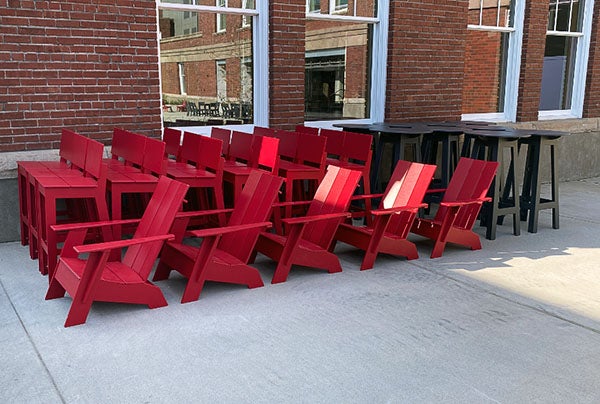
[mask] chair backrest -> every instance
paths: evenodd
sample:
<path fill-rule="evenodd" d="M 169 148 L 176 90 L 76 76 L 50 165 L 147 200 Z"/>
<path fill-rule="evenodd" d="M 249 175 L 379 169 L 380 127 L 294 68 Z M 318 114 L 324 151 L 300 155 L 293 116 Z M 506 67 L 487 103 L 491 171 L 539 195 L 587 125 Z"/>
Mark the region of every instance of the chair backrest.
<path fill-rule="evenodd" d="M 278 138 L 256 135 L 254 135 L 252 141 L 252 154 L 249 165 L 254 168 L 259 168 L 275 174 L 278 172 L 278 161 L 279 163 L 278 152 L 279 144 L 280 140 Z"/>
<path fill-rule="evenodd" d="M 435 165 L 424 164 L 399 160 L 396 165 L 386 189 L 383 197 L 380 203 L 380 207 L 386 209 L 405 206 L 417 206 L 422 203 L 426 192 L 433 177 L 436 169 Z M 408 233 L 416 215 L 417 209 L 410 211 L 404 211 L 391 217 L 386 231 L 394 234 L 405 239 Z"/>
<path fill-rule="evenodd" d="M 236 202 L 235 207 L 227 224 L 232 225 L 248 224 L 267 221 L 271 213 L 272 206 L 276 199 L 280 188 L 283 182 L 283 178 L 259 171 L 253 171 L 249 176 Z M 235 256 L 243 262 L 247 263 L 249 259 L 259 234 L 263 229 L 255 229 L 246 231 L 224 234 L 220 241 L 218 248 L 222 249 Z"/>
<path fill-rule="evenodd" d="M 144 172 L 153 174 L 158 176 L 166 174 L 166 163 L 165 150 L 166 144 L 161 140 L 148 137 L 145 137 L 144 155 L 142 163 L 142 169 Z"/>
<path fill-rule="evenodd" d="M 478 160 L 469 158 L 461 157 L 447 187 L 441 202 L 466 201 L 470 201 L 485 197 L 494 178 L 499 162 Z M 481 208 L 481 204 L 477 204 L 461 209 L 454 223 L 455 226 L 467 229 L 471 229 Z M 447 209 L 441 205 L 434 219 L 436 221 L 441 221 L 446 214 Z"/>
<path fill-rule="evenodd" d="M 370 166 L 372 158 L 372 150 L 373 136 L 369 134 L 365 134 L 350 132 L 345 132 L 344 135 L 343 151 L 341 157 L 343 161 L 350 161 L 358 163 L 359 162 Z"/>
<path fill-rule="evenodd" d="M 314 197 L 310 204 L 307 212 L 307 216 L 344 212 L 348 210 L 351 198 L 357 187 L 361 175 L 360 171 L 346 169 L 330 165 L 325 175 L 318 187 Z M 318 245 L 325 249 L 329 247 L 339 224 L 344 219 L 334 219 L 330 220 L 324 220 L 307 224 L 304 231 L 302 238 Z"/>
<path fill-rule="evenodd" d="M 265 127 L 255 126 L 253 130 L 253 134 L 256 135 L 267 136 L 274 137 L 276 132 L 274 129 Z"/>
<path fill-rule="evenodd" d="M 320 136 L 303 133 L 298 133 L 298 141 L 296 155 L 296 162 L 303 164 L 321 168 L 324 172 L 325 167 L 326 151 L 326 146 L 327 138 Z"/>
<path fill-rule="evenodd" d="M 196 165 L 198 158 L 198 153 L 200 142 L 200 138 L 203 136 L 194 133 L 185 131 L 183 135 L 183 139 L 182 144 L 177 161 L 191 164 Z"/>
<path fill-rule="evenodd" d="M 222 181 L 224 160 L 221 156 L 222 144 L 222 140 L 199 135 L 198 134 L 199 139 L 197 155 L 198 157 L 196 164 L 197 167 L 215 173 L 216 177 L 216 182 L 222 185 Z"/>
<path fill-rule="evenodd" d="M 252 140 L 253 136 L 249 133 L 237 131 L 233 130 L 231 136 L 231 142 L 229 148 L 228 159 L 231 161 L 238 161 L 246 163 L 250 161 L 252 156 Z"/>
<path fill-rule="evenodd" d="M 296 155 L 298 147 L 298 142 L 299 134 L 295 132 L 282 130 L 277 130 L 274 136 L 280 139 L 279 148 L 279 153 L 280 157 L 286 160 L 292 161 L 296 161 Z"/>
<path fill-rule="evenodd" d="M 165 143 L 165 157 L 171 157 L 176 160 L 181 144 L 181 132 L 180 130 L 168 127 L 165 127 L 163 133 L 163 140 Z"/>
<path fill-rule="evenodd" d="M 127 165 L 133 165 L 138 167 L 142 167 L 145 148 L 145 138 L 147 137 L 119 128 L 114 128 L 111 146 L 112 158 L 122 160 Z"/>
<path fill-rule="evenodd" d="M 326 152 L 329 156 L 340 159 L 344 152 L 345 134 L 347 133 L 339 130 L 327 129 L 321 129 L 320 136 L 327 138 L 326 147 Z"/>
<path fill-rule="evenodd" d="M 188 185 L 168 178 L 164 176 L 161 176 L 133 237 L 137 238 L 160 235 L 168 233 L 173 222 L 176 214 L 182 205 L 183 200 L 188 188 Z M 147 279 L 150 273 L 163 243 L 163 241 L 146 243 L 129 247 L 124 257 L 122 262 L 138 273 L 143 279 Z"/>
<path fill-rule="evenodd" d="M 321 128 L 315 127 L 310 127 L 303 125 L 296 125 L 295 130 L 297 132 L 302 133 L 306 133 L 315 135 L 319 135 L 319 129 Z"/>
<path fill-rule="evenodd" d="M 82 170 L 84 169 L 86 158 L 86 153 L 88 141 L 87 137 L 64 128 L 61 133 L 61 139 L 59 153 L 60 160 L 68 165 L 72 168 Z"/>
<path fill-rule="evenodd" d="M 214 138 L 219 139 L 223 142 L 222 145 L 222 156 L 227 159 L 229 155 L 229 151 L 231 139 L 231 130 L 223 128 L 217 127 L 212 127 L 211 132 L 211 137 Z"/>

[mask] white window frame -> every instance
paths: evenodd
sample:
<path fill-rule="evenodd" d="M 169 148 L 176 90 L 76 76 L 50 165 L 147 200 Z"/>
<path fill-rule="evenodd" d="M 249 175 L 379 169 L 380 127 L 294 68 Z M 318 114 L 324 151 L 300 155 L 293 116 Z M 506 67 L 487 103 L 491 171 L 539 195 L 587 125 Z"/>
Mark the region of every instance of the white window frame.
<path fill-rule="evenodd" d="M 387 69 L 389 18 L 389 8 L 391 0 L 374 0 L 378 2 L 378 15 L 375 17 L 364 17 L 356 16 L 356 4 L 352 15 L 325 14 L 313 12 L 309 13 L 307 8 L 306 18 L 315 20 L 348 21 L 368 23 L 373 24 L 372 52 L 371 69 L 371 85 L 369 118 L 359 119 L 348 119 L 304 122 L 308 125 L 323 128 L 334 128 L 333 124 L 348 123 L 367 123 L 382 122 L 385 117 L 385 112 Z"/>
<path fill-rule="evenodd" d="M 256 1 L 256 9 L 248 9 L 227 7 L 225 11 L 222 7 L 218 7 L 161 2 L 160 0 L 156 2 L 158 10 L 192 11 L 198 13 L 217 13 L 226 11 L 228 14 L 243 15 L 249 16 L 253 18 L 252 30 L 253 62 L 253 103 L 254 125 L 261 126 L 268 126 L 269 118 L 268 114 L 269 98 L 269 89 L 268 80 L 269 76 L 268 51 L 268 37 L 269 33 L 268 14 L 268 1 Z M 157 25 L 159 14 L 157 11 Z M 159 29 L 157 34 L 160 35 Z"/>
<path fill-rule="evenodd" d="M 224 14 L 217 13 L 216 16 L 216 31 L 217 33 L 221 33 L 226 32 L 226 15 Z M 215 3 L 216 7 L 221 8 L 227 8 L 228 2 L 228 0 L 215 0 Z"/>
<path fill-rule="evenodd" d="M 498 3 L 498 12 L 495 26 L 482 25 L 483 4 L 485 0 L 480 0 L 480 19 L 479 24 L 471 24 L 467 25 L 467 30 L 474 30 L 492 32 L 504 32 L 509 33 L 509 41 L 506 68 L 506 77 L 504 97 L 504 112 L 498 112 L 467 114 L 462 114 L 462 119 L 466 120 L 499 122 L 516 122 L 520 70 L 523 36 L 525 8 L 525 0 L 515 0 L 514 5 L 514 27 L 504 27 L 499 19 L 500 0 Z"/>
<path fill-rule="evenodd" d="M 583 111 L 589 54 L 590 41 L 592 28 L 592 24 L 594 5 L 594 0 L 585 0 L 584 5 L 582 27 L 581 31 L 577 32 L 570 31 L 570 23 L 567 31 L 548 30 L 546 35 L 577 37 L 577 45 L 574 70 L 571 104 L 571 109 L 538 111 L 538 120 L 581 118 L 583 115 Z M 554 27 L 556 30 L 556 23 Z"/>

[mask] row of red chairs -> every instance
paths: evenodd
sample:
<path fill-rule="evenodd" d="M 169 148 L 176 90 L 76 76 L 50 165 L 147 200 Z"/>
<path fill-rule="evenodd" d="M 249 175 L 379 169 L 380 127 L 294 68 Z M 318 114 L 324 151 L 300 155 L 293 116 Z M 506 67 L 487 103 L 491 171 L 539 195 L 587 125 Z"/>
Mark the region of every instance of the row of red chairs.
<path fill-rule="evenodd" d="M 357 171 L 330 166 L 325 177 L 319 186 L 305 216 L 285 219 L 290 229 L 286 236 L 269 232 L 271 211 L 282 206 L 274 202 L 284 179 L 258 170 L 251 173 L 226 226 L 207 229 L 186 231 L 190 219 L 196 216 L 219 213 L 223 210 L 177 213 L 188 185 L 162 177 L 132 240 L 84 245 L 85 233 L 96 226 L 105 226 L 110 223 L 55 226 L 57 231 L 70 231 L 56 271 L 51 280 L 46 299 L 61 297 L 68 291 L 73 300 L 65 326 L 85 323 L 93 300 L 146 304 L 151 308 L 167 305 L 159 288 L 148 281 L 152 266 L 161 251 L 160 258 L 153 281 L 166 280 L 172 270 L 176 270 L 188 279 L 181 302 L 197 301 L 206 281 L 226 282 L 246 285 L 251 288 L 263 285 L 260 273 L 250 265 L 258 251 L 278 262 L 271 283 L 285 282 L 292 265 L 300 265 L 323 269 L 330 273 L 342 271 L 339 259 L 331 252 L 337 239 L 366 250 L 361 269 L 371 269 L 378 252 L 405 256 L 409 259 L 417 258 L 416 247 L 405 238 L 409 230 L 434 238 L 435 242 L 432 257 L 441 255 L 446 242 L 462 244 L 474 249 L 481 248 L 479 238 L 471 229 L 481 205 L 488 200 L 485 196 L 497 169 L 497 163 L 464 158 L 459 164 L 435 218 L 428 220 L 416 218 L 417 210 L 425 205 L 422 201 L 435 171 L 435 166 L 400 161 L 396 167 L 385 193 L 379 196 L 382 202 L 379 209 L 369 212 L 374 218 L 372 226 L 357 227 L 343 221 L 349 217 L 348 208 L 361 174 Z M 130 247 L 122 260 L 109 261 L 111 250 L 119 251 L 124 247 Z M 184 242 L 184 236 L 203 238 L 199 248 Z M 88 259 L 77 257 L 85 252 L 90 254 Z"/>

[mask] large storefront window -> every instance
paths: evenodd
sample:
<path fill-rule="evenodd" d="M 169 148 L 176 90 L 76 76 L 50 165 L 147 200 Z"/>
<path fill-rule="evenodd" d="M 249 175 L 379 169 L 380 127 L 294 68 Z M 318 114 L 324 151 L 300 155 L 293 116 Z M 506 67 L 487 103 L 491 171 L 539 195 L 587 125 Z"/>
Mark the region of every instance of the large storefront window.
<path fill-rule="evenodd" d="M 264 81 L 263 69 L 256 69 L 254 63 L 257 58 L 255 45 L 256 37 L 266 35 L 254 26 L 259 14 L 254 1 L 244 0 L 173 0 L 159 2 L 160 50 L 161 78 L 165 125 L 177 125 L 177 120 L 187 120 L 186 124 L 195 123 L 199 126 L 208 123 L 212 124 L 251 123 L 256 122 L 255 93 L 253 83 Z M 260 106 L 260 119 L 264 120 L 264 106 Z M 261 57 L 266 60 L 264 52 Z"/>
<path fill-rule="evenodd" d="M 387 19 L 388 1 L 365 1 L 357 0 L 341 1 L 337 0 L 317 1 L 307 0 L 307 6 L 305 76 L 305 121 L 326 121 L 346 119 L 373 119 L 373 108 L 382 119 L 384 101 L 381 89 L 381 80 L 374 80 L 374 77 L 385 78 L 385 66 L 387 39 Z M 385 37 L 383 37 L 382 26 L 385 25 Z"/>
<path fill-rule="evenodd" d="M 468 25 L 465 59 L 465 72 L 463 88 L 463 118 L 473 120 L 480 119 L 485 120 L 514 121 L 516 117 L 516 109 L 521 48 L 524 10 L 524 0 L 500 0 L 496 1 L 480 0 L 471 0 L 469 4 Z"/>
<path fill-rule="evenodd" d="M 545 50 L 540 101 L 540 118 L 548 117 L 552 118 L 563 115 L 567 117 L 581 117 L 582 113 L 586 70 L 589 44 L 589 34 L 593 4 L 592 0 L 581 1 L 575 0 L 549 0 L 549 16 Z"/>

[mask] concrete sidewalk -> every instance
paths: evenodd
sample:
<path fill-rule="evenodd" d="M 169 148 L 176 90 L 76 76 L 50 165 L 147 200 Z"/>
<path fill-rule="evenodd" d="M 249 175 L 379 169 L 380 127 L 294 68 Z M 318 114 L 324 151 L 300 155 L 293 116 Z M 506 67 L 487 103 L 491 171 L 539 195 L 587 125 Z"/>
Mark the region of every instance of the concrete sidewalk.
<path fill-rule="evenodd" d="M 0 244 L 0 339 L 3 359 L 0 374 L 0 401 L 6 403 L 88 402 L 92 403 L 233 402 L 323 402 L 328 403 L 397 402 L 504 403 L 541 402 L 600 403 L 600 397 L 600 178 L 561 184 L 561 229 L 551 230 L 549 212 L 542 212 L 538 233 L 512 237 L 510 220 L 499 227 L 496 241 L 484 240 L 480 252 L 449 246 L 441 259 L 429 260 L 431 243 L 417 238 L 421 259 L 410 261 L 380 255 L 372 271 L 358 271 L 361 254 L 345 244 L 337 247 L 345 271 L 333 275 L 295 267 L 286 283 L 251 290 L 232 285 L 208 284 L 198 302 L 183 305 L 179 303 L 186 282 L 177 275 L 159 283 L 170 305 L 156 310 L 127 305 L 95 303 L 85 325 L 63 329 L 71 298 L 43 301 L 48 279 L 38 274 L 36 261 L 29 260 L 27 248 L 17 243 Z M 275 269 L 273 263 L 260 256 L 256 263 L 267 283 Z"/>

